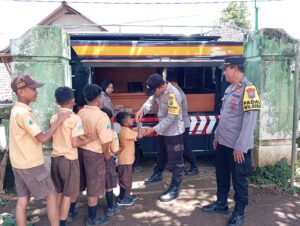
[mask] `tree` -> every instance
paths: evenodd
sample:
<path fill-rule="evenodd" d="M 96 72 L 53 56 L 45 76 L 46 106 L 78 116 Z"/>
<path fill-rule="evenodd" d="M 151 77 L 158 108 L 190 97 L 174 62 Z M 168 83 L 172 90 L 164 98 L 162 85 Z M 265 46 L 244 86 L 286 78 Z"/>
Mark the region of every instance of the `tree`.
<path fill-rule="evenodd" d="M 241 3 L 235 2 L 230 2 L 226 8 L 222 10 L 221 14 L 220 23 L 220 24 L 227 23 L 225 24 L 235 25 L 242 28 L 247 29 L 251 29 L 251 24 L 248 18 L 250 14 L 248 8 L 246 4 L 246 2 L 239 2 Z"/>

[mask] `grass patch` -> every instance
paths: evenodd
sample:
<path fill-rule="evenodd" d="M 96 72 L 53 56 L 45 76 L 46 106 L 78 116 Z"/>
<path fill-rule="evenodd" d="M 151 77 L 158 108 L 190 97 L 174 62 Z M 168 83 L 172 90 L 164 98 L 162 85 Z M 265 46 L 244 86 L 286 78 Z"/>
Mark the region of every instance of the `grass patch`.
<path fill-rule="evenodd" d="M 257 184 L 265 184 L 274 185 L 280 189 L 286 192 L 292 193 L 296 192 L 297 188 L 291 188 L 290 185 L 291 167 L 289 166 L 286 158 L 284 158 L 274 165 L 266 166 L 267 167 L 258 168 L 254 171 L 253 175 L 249 178 L 250 182 Z M 300 180 L 300 169 L 297 169 L 296 178 L 296 179 Z"/>

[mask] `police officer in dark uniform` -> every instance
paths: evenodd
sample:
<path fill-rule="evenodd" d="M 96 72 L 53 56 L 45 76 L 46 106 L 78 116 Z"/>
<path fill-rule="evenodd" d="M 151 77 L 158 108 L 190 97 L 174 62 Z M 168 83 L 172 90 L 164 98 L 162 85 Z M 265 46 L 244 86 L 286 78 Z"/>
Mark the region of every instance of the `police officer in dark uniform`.
<path fill-rule="evenodd" d="M 150 97 L 136 114 L 136 120 L 139 121 L 142 116 L 153 110 L 158 104 L 158 110 L 157 115 L 159 119 L 159 123 L 151 129 L 147 129 L 146 135 L 156 132 L 158 135 L 158 141 L 157 160 L 153 175 L 144 181 L 149 184 L 162 181 L 162 174 L 167 164 L 171 165 L 172 175 L 171 184 L 166 192 L 160 196 L 160 201 L 167 202 L 177 198 L 179 193 L 179 189 L 184 171 L 183 152 L 183 142 L 184 124 L 182 118 L 182 111 L 181 107 L 182 103 L 182 98 L 177 88 L 176 88 L 170 83 L 164 81 L 161 75 L 157 74 L 151 74 L 146 83 L 147 88 L 146 93 Z"/>
<path fill-rule="evenodd" d="M 196 175 L 199 173 L 199 169 L 198 169 L 196 157 L 192 150 L 190 142 L 190 134 L 189 136 L 190 128 L 190 123 L 191 125 L 190 119 L 188 113 L 188 105 L 186 96 L 182 89 L 180 87 L 178 83 L 178 75 L 175 70 L 170 69 L 172 70 L 168 70 L 167 77 L 167 81 L 171 83 L 172 85 L 178 89 L 182 97 L 182 116 L 185 128 L 185 131 L 183 136 L 184 142 L 184 149 L 183 156 L 184 160 L 190 163 L 190 169 L 185 171 L 185 175 L 192 176 Z"/>
<path fill-rule="evenodd" d="M 235 205 L 234 210 L 227 226 L 238 226 L 243 224 L 245 207 L 248 203 L 248 188 L 247 177 L 251 175 L 252 168 L 251 151 L 254 145 L 254 130 L 256 125 L 257 115 L 260 108 L 260 100 L 256 88 L 244 75 L 244 66 L 245 58 L 241 57 L 229 57 L 224 60 L 222 67 L 227 81 L 232 84 L 226 90 L 223 99 L 220 118 L 213 145 L 215 150 L 216 162 L 217 196 L 217 201 L 212 204 L 203 207 L 202 210 L 209 213 L 220 212 L 224 212 L 228 210 L 227 200 L 230 189 L 230 184 L 231 177 L 235 195 L 234 194 Z"/>

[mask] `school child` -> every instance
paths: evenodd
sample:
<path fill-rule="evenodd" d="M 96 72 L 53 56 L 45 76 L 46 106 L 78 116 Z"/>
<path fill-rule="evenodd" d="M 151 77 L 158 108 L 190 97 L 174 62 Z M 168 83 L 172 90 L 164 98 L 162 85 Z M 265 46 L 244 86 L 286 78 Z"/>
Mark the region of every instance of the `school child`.
<path fill-rule="evenodd" d="M 18 198 L 15 211 L 17 226 L 26 226 L 26 211 L 29 201 L 30 194 L 37 200 L 46 198 L 48 218 L 51 226 L 59 226 L 59 215 L 57 205 L 56 194 L 55 189 L 50 176 L 50 172 L 45 168 L 42 144 L 50 140 L 57 129 L 62 122 L 69 117 L 70 113 L 61 112 L 57 115 L 57 119 L 52 124 L 49 130 L 45 134 L 37 123 L 34 115 L 29 105 L 31 102 L 35 102 L 38 94 L 36 89 L 41 87 L 45 84 L 33 80 L 29 75 L 19 75 L 12 80 L 11 85 L 12 90 L 16 93 L 18 99 L 11 112 L 9 131 L 9 144 L 10 150 L 9 154 L 15 178 L 15 185 Z"/>
<path fill-rule="evenodd" d="M 53 149 L 52 153 L 51 170 L 51 175 L 56 191 L 58 194 L 57 200 L 58 202 L 59 212 L 60 226 L 65 226 L 67 219 L 72 197 L 79 195 L 80 175 L 77 147 L 87 144 L 97 139 L 97 136 L 91 136 L 86 139 L 83 139 L 84 131 L 80 117 L 78 115 L 74 114 L 72 110 L 75 103 L 74 94 L 72 89 L 68 87 L 58 87 L 55 92 L 56 103 L 60 106 L 59 112 L 51 117 L 50 124 L 54 123 L 60 112 L 69 112 L 71 116 L 61 124 L 53 135 L 53 141 L 52 145 Z"/>
<path fill-rule="evenodd" d="M 135 150 L 135 143 L 134 143 L 137 138 L 141 138 L 142 134 L 142 130 L 135 128 L 135 130 L 131 129 L 132 125 L 133 125 L 133 121 L 129 113 L 125 112 L 119 112 L 116 116 L 117 122 L 121 125 L 121 129 L 119 133 L 120 146 L 120 150 L 118 154 L 118 174 L 120 190 L 120 194 L 117 202 L 119 206 L 129 206 L 134 204 L 138 200 L 138 196 L 134 195 L 130 195 L 132 186 L 133 167 Z"/>
<path fill-rule="evenodd" d="M 109 159 L 105 161 L 106 169 L 106 181 L 105 185 L 106 191 L 106 197 L 107 207 L 105 211 L 105 215 L 109 217 L 113 216 L 116 213 L 120 211 L 120 207 L 118 205 L 114 205 L 114 202 L 113 189 L 117 187 L 117 180 L 116 165 L 114 159 L 114 154 L 118 152 L 119 150 L 119 141 L 118 136 L 116 131 L 112 129 L 112 141 L 110 144 L 110 153 L 111 155 Z M 107 114 L 110 119 L 111 120 L 112 120 L 113 114 L 111 110 L 108 108 L 104 107 L 100 109 Z"/>
<path fill-rule="evenodd" d="M 108 223 L 109 219 L 108 217 L 97 217 L 96 213 L 99 196 L 104 196 L 105 192 L 105 179 L 106 177 L 105 160 L 108 160 L 111 156 L 109 149 L 110 144 L 112 140 L 111 123 L 107 115 L 98 108 L 102 102 L 102 91 L 101 87 L 95 84 L 89 84 L 84 87 L 83 94 L 87 104 L 80 110 L 78 114 L 81 118 L 84 130 L 87 134 L 92 134 L 96 133 L 98 135 L 98 139 L 86 145 L 81 146 L 78 150 L 79 157 L 79 161 L 81 161 L 81 169 L 83 176 L 80 181 L 81 185 L 80 186 L 81 190 L 87 188 L 88 210 L 88 215 L 86 221 L 86 226 L 95 225 L 102 225 Z"/>

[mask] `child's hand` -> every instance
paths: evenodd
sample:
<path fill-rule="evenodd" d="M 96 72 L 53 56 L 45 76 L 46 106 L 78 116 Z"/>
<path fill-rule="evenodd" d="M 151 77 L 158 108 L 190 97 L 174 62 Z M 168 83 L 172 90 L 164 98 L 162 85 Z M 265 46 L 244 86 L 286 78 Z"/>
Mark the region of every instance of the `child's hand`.
<path fill-rule="evenodd" d="M 99 139 L 99 136 L 95 133 L 91 134 L 87 134 L 87 141 L 88 139 L 91 143 L 92 142 L 96 140 Z"/>
<path fill-rule="evenodd" d="M 153 127 L 143 127 L 143 136 L 148 136 L 154 133 L 155 131 Z"/>
<path fill-rule="evenodd" d="M 57 121 L 60 123 L 64 121 L 65 119 L 69 118 L 72 113 L 73 112 L 59 112 L 57 115 Z"/>

